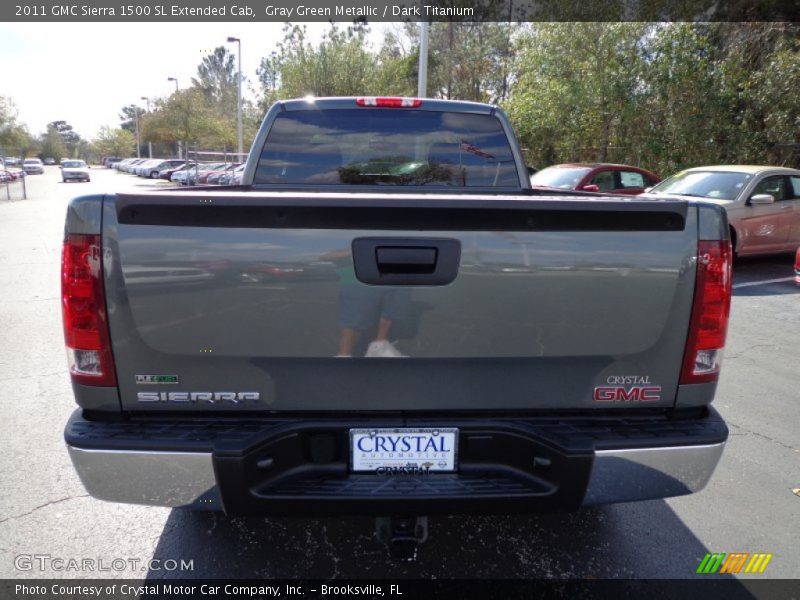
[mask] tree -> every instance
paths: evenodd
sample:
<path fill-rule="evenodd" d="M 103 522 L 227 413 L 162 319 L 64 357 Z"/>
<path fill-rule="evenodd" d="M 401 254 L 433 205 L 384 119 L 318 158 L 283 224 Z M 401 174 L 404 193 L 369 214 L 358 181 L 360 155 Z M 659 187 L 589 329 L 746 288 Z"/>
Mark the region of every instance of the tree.
<path fill-rule="evenodd" d="M 163 143 L 176 144 L 180 142 L 205 145 L 212 147 L 226 146 L 232 148 L 236 143 L 236 133 L 235 124 L 231 124 L 229 119 L 218 115 L 208 103 L 204 91 L 196 86 L 175 92 L 167 99 L 157 101 L 153 111 L 140 124 L 144 138 Z"/>
<path fill-rule="evenodd" d="M 32 139 L 28 132 L 26 127 L 17 121 L 17 110 L 16 106 L 11 98 L 0 95 L 0 146 L 3 146 L 7 152 L 18 152 L 23 155 L 32 145 Z"/>
<path fill-rule="evenodd" d="M 17 125 L 17 109 L 12 99 L 5 96 L 0 96 L 0 143 L 5 142 L 7 138 L 6 137 Z"/>
<path fill-rule="evenodd" d="M 78 147 L 81 141 L 80 135 L 74 131 L 73 127 L 63 120 L 50 122 L 47 126 L 49 131 L 52 127 L 61 137 L 65 146 L 67 156 L 72 157 L 76 156 Z"/>
<path fill-rule="evenodd" d="M 381 93 L 375 85 L 378 66 L 374 56 L 366 47 L 366 37 L 369 31 L 366 26 L 355 24 L 342 29 L 333 23 L 317 46 L 307 41 L 305 27 L 287 25 L 284 29 L 284 38 L 277 51 L 261 61 L 258 73 L 266 105 L 277 97 L 279 88 L 281 97 L 301 97 L 310 94 L 316 96 L 343 96 Z"/>
<path fill-rule="evenodd" d="M 125 130 L 126 130 L 135 135 L 136 133 L 136 124 L 137 112 L 141 114 L 141 109 L 135 105 L 131 104 L 123 107 L 120 111 L 119 117 L 121 121 L 120 127 Z"/>
<path fill-rule="evenodd" d="M 4 146 L 7 153 L 11 153 L 24 157 L 35 155 L 38 146 L 38 142 L 29 132 L 25 125 L 17 125 L 7 131 L 0 142 L 0 146 Z"/>
<path fill-rule="evenodd" d="M 114 156 L 123 157 L 135 153 L 136 141 L 135 136 L 129 131 L 121 128 L 113 129 L 104 125 L 100 130 L 97 137 L 92 143 L 92 150 L 98 157 L 109 156 Z"/>
<path fill-rule="evenodd" d="M 591 23 L 539 23 L 518 38 L 516 43 L 517 59 L 514 66 L 516 82 L 515 90 L 505 105 L 523 144 L 530 149 L 530 158 L 535 165 L 578 160 L 608 161 L 613 157 L 617 161 L 638 161 L 625 139 L 628 124 L 640 109 L 642 77 L 645 67 L 640 45 L 647 32 L 646 25 L 638 23 Z"/>
<path fill-rule="evenodd" d="M 204 57 L 197 69 L 197 77 L 192 79 L 192 85 L 202 90 L 208 103 L 216 106 L 229 115 L 231 110 L 235 115 L 237 96 L 237 72 L 235 58 L 224 46 L 216 47 L 212 53 Z"/>
<path fill-rule="evenodd" d="M 496 103 L 505 99 L 508 95 L 511 79 L 511 68 L 513 52 L 512 32 L 517 28 L 497 17 L 498 22 L 434 22 L 430 24 L 430 34 L 428 64 L 428 96 Z M 407 23 L 388 30 L 379 55 L 383 58 L 380 65 L 393 75 L 400 77 L 406 94 L 416 94 L 418 66 L 419 26 L 415 23 Z"/>
<path fill-rule="evenodd" d="M 67 155 L 67 150 L 63 138 L 54 126 L 48 125 L 46 132 L 40 136 L 40 153 L 42 158 L 46 158 L 51 157 L 57 160 Z"/>

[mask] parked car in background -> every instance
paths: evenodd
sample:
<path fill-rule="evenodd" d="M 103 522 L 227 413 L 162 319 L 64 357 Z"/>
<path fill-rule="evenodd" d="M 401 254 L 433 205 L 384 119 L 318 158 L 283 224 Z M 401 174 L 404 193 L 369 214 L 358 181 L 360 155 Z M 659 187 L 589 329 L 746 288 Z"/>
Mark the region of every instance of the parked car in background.
<path fill-rule="evenodd" d="M 0 184 L 4 184 L 11 183 L 18 180 L 18 176 L 17 169 L 9 169 L 4 167 L 0 164 Z"/>
<path fill-rule="evenodd" d="M 51 165 L 55 165 L 56 162 L 54 158 L 52 157 L 45 157 L 43 163 L 44 161 L 44 164 L 49 166 Z"/>
<path fill-rule="evenodd" d="M 20 178 L 25 176 L 24 170 L 11 166 L 7 158 L 0 157 L 0 172 L 4 173 L 3 179 L 0 183 L 3 183 L 11 181 L 15 181 Z"/>
<path fill-rule="evenodd" d="M 23 161 L 23 169 L 26 174 L 44 174 L 44 166 L 40 158 L 28 158 Z"/>
<path fill-rule="evenodd" d="M 565 163 L 551 166 L 540 170 L 531 176 L 530 181 L 532 186 L 536 188 L 555 188 L 629 195 L 637 195 L 643 193 L 645 189 L 657 184 L 661 179 L 658 175 L 641 168 L 627 165 L 604 163 Z"/>
<path fill-rule="evenodd" d="M 796 252 L 794 269 L 795 275 L 795 282 L 800 284 L 800 248 L 799 246 Z"/>
<path fill-rule="evenodd" d="M 154 179 L 159 178 L 160 171 L 172 167 L 177 167 L 185 163 L 185 161 L 181 159 L 154 159 L 142 165 L 137 170 L 137 175 Z"/>
<path fill-rule="evenodd" d="M 158 177 L 165 180 L 170 181 L 173 174 L 179 171 L 189 168 L 193 167 L 196 163 L 193 161 L 188 162 L 184 161 L 180 164 L 171 166 L 166 168 L 159 171 Z"/>
<path fill-rule="evenodd" d="M 90 180 L 89 168 L 85 161 L 81 160 L 68 159 L 61 162 L 62 182 L 75 181 L 82 181 L 89 182 Z"/>
<path fill-rule="evenodd" d="M 727 211 L 733 251 L 739 256 L 788 252 L 794 252 L 800 243 L 800 170 L 780 167 L 740 165 L 698 167 L 681 171 L 656 186 L 642 197 L 656 199 L 678 198 L 695 200 L 700 199 L 723 207 Z"/>
<path fill-rule="evenodd" d="M 137 164 L 131 169 L 131 173 L 135 175 L 139 175 L 143 173 L 146 169 L 152 165 L 156 165 L 159 159 L 153 159 L 147 158 Z"/>
<path fill-rule="evenodd" d="M 135 167 L 150 159 L 142 158 L 136 158 L 120 166 L 120 168 L 123 172 L 132 173 Z"/>
<path fill-rule="evenodd" d="M 19 180 L 25 177 L 25 170 L 18 168 L 9 166 L 0 161 L 0 173 L 4 173 L 4 179 L 3 183 L 7 182 L 11 182 Z"/>
<path fill-rule="evenodd" d="M 218 183 L 220 185 L 241 185 L 242 176 L 245 166 L 246 165 L 242 164 L 224 174 L 219 178 Z"/>
<path fill-rule="evenodd" d="M 211 184 L 220 184 L 220 179 L 241 165 L 238 163 L 233 163 L 221 169 L 216 170 L 209 173 L 206 178 L 206 183 Z"/>
<path fill-rule="evenodd" d="M 210 163 L 200 164 L 195 168 L 189 170 L 187 174 L 186 183 L 188 185 L 195 185 L 204 184 L 208 174 L 213 171 L 224 167 L 226 163 L 222 162 L 216 162 L 214 163 Z"/>
<path fill-rule="evenodd" d="M 102 161 L 103 166 L 110 168 L 115 163 L 119 162 L 123 159 L 119 157 L 104 157 Z"/>
<path fill-rule="evenodd" d="M 192 164 L 176 170 L 174 171 L 170 177 L 170 181 L 177 183 L 181 185 L 187 185 L 188 180 L 190 173 L 193 173 L 197 165 L 196 164 Z"/>
<path fill-rule="evenodd" d="M 112 168 L 122 172 L 126 172 L 128 166 L 132 163 L 138 159 L 132 157 L 124 159 L 118 163 L 112 164 Z"/>

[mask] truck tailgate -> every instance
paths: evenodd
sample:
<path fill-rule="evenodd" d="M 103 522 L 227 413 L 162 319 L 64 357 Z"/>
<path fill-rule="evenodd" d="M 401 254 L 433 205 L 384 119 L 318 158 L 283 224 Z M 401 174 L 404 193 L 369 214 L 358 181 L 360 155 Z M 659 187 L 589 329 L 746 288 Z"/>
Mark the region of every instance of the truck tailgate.
<path fill-rule="evenodd" d="M 527 196 L 249 192 L 245 193 L 208 191 L 107 196 L 103 212 L 104 265 L 110 330 L 123 410 L 136 411 L 401 411 L 599 409 L 633 406 L 666 407 L 674 404 L 693 298 L 698 235 L 696 210 L 685 203 L 603 199 L 535 199 Z M 364 358 L 382 316 L 390 322 L 389 337 L 405 358 Z M 345 330 L 360 332 L 352 358 L 337 357 Z M 451 282 L 430 277 L 444 260 L 455 260 Z M 369 267 L 378 271 L 378 284 L 363 284 Z M 353 247 L 363 265 L 354 271 Z"/>

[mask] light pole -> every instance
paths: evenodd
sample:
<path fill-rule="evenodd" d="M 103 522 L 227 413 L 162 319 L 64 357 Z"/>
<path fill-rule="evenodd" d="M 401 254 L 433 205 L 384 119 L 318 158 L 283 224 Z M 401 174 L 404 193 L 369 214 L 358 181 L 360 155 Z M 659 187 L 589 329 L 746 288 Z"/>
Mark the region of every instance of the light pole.
<path fill-rule="evenodd" d="M 179 88 L 178 79 L 174 77 L 168 77 L 167 80 L 175 83 L 175 93 L 178 94 Z M 182 158 L 183 153 L 182 152 L 181 140 L 177 140 L 177 149 L 178 159 Z"/>
<path fill-rule="evenodd" d="M 150 109 L 150 99 L 147 97 L 142 97 L 139 99 L 146 101 L 147 109 L 148 114 L 151 110 Z M 148 140 L 148 157 L 152 159 L 152 142 Z"/>
<path fill-rule="evenodd" d="M 139 122 L 139 107 L 134 104 L 135 113 L 134 111 L 135 124 L 135 128 L 137 147 L 137 159 L 141 157 L 140 148 L 141 144 Z"/>
<path fill-rule="evenodd" d="M 233 37 L 228 37 L 226 42 L 231 43 L 236 42 L 238 46 L 238 60 L 237 91 L 237 135 L 239 159 L 242 160 L 243 150 L 242 110 L 242 97 L 241 88 L 242 82 L 241 59 L 241 39 Z"/>
<path fill-rule="evenodd" d="M 429 29 L 429 23 L 423 20 L 420 24 L 420 42 L 419 51 L 418 74 L 418 87 L 417 96 L 421 98 L 427 97 L 427 81 L 428 59 Z"/>

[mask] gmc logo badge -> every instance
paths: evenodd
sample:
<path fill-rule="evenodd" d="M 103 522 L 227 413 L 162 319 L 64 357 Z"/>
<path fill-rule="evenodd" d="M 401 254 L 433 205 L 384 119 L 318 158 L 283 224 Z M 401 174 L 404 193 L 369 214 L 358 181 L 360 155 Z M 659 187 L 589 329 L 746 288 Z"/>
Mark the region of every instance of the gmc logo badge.
<path fill-rule="evenodd" d="M 618 401 L 627 402 L 651 402 L 660 400 L 661 390 L 661 386 L 635 386 L 626 388 L 621 386 L 601 386 L 594 388 L 593 400 L 599 402 L 614 402 Z"/>

